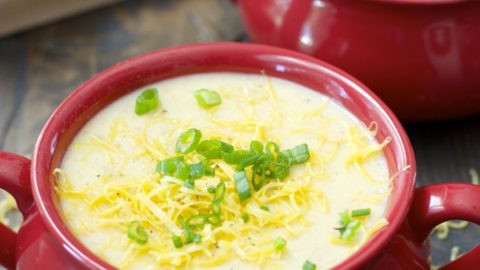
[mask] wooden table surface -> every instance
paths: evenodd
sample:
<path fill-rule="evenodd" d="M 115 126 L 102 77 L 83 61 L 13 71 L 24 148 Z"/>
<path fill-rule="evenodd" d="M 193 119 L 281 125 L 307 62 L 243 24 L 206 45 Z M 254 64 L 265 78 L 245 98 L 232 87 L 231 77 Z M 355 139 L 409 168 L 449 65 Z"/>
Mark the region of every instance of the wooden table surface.
<path fill-rule="evenodd" d="M 247 41 L 238 12 L 229 0 L 208 0 L 196 1 L 179 0 L 159 1 L 139 0 L 124 2 L 1 39 L 0 40 L 0 149 L 27 155 L 31 152 L 39 132 L 46 120 L 58 104 L 72 91 L 83 82 L 96 73 L 120 61 L 135 55 L 153 50 L 175 45 L 211 41 Z M 418 164 L 418 186 L 451 181 L 470 182 L 469 170 L 473 168 L 480 172 L 480 116 L 446 122 L 423 124 L 406 124 L 405 126 L 414 147 Z M 480 227 L 471 224 L 464 230 L 454 230 L 446 241 L 441 241 L 432 236 L 433 257 L 434 263 L 443 263 L 449 261 L 451 246 L 456 245 L 460 247 L 460 252 L 464 252 L 478 243 L 480 238 Z"/>

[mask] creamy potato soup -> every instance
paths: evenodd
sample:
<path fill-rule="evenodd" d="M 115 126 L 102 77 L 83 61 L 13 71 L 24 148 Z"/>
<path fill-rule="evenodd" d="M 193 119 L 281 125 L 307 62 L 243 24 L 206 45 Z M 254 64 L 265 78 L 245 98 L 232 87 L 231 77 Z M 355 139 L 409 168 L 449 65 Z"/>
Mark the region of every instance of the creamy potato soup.
<path fill-rule="evenodd" d="M 381 228 L 388 225 L 384 213 L 391 186 L 386 160 L 382 150 L 389 140 L 378 142 L 374 139 L 375 122 L 369 128 L 333 100 L 296 83 L 260 74 L 220 73 L 205 73 L 164 80 L 124 96 L 102 110 L 84 126 L 68 148 L 60 168 L 55 169 L 56 191 L 67 226 L 84 245 L 104 260 L 121 269 L 316 269 L 331 268 L 347 258 Z"/>

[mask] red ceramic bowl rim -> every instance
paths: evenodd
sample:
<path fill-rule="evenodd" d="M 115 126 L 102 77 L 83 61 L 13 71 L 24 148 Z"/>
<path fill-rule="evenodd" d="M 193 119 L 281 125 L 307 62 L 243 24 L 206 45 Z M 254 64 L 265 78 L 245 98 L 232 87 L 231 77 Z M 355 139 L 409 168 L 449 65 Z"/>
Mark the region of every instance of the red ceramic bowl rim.
<path fill-rule="evenodd" d="M 40 171 L 49 165 L 42 163 L 47 155 L 54 152 L 58 138 L 64 131 L 52 130 L 53 123 L 63 120 L 56 117 L 63 110 L 72 105 L 78 105 L 76 101 L 82 90 L 95 82 L 104 80 L 118 71 L 144 63 L 151 57 L 181 52 L 186 54 L 191 50 L 200 48 L 210 50 L 214 52 L 218 50 L 228 50 L 232 53 L 240 53 L 260 55 L 265 54 L 298 59 L 315 65 L 330 77 L 348 84 L 350 91 L 361 96 L 365 104 L 373 105 L 374 111 L 385 119 L 385 124 L 391 127 L 395 134 L 391 134 L 392 140 L 396 140 L 401 146 L 401 156 L 396 158 L 411 166 L 399 191 L 400 196 L 395 202 L 395 211 L 390 211 L 388 218 L 390 223 L 386 228 L 376 233 L 368 242 L 360 248 L 361 252 L 356 252 L 334 268 L 339 269 L 356 268 L 366 263 L 381 251 L 397 232 L 405 217 L 412 203 L 415 184 L 415 173 L 416 169 L 413 150 L 406 134 L 402 126 L 391 110 L 370 90 L 358 81 L 343 71 L 320 60 L 297 52 L 264 45 L 242 43 L 216 42 L 175 47 L 151 52 L 129 59 L 111 67 L 96 75 L 72 92 L 57 108 L 45 125 L 39 137 L 32 156 L 32 189 L 34 200 L 45 225 L 49 231 L 69 253 L 90 268 L 107 269 L 114 269 L 111 265 L 102 260 L 87 249 L 76 239 L 63 222 L 51 198 L 50 176 Z M 47 140 L 50 135 L 51 141 Z"/>
<path fill-rule="evenodd" d="M 444 4 L 451 4 L 465 2 L 472 1 L 470 0 L 369 0 L 372 1 L 381 2 L 385 3 L 404 4 L 427 5 Z"/>

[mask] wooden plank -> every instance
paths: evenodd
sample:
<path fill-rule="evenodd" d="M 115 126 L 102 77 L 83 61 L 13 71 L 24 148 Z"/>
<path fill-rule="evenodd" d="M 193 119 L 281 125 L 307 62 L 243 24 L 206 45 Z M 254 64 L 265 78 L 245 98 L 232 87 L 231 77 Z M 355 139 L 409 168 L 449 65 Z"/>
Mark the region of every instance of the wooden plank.
<path fill-rule="evenodd" d="M 469 170 L 473 168 L 480 172 L 480 120 L 478 116 L 468 118 L 436 123 L 422 123 L 405 125 L 415 151 L 418 168 L 418 180 L 421 185 L 431 184 L 445 182 L 470 182 Z"/>
<path fill-rule="evenodd" d="M 25 50 L 24 39 L 20 37 L 3 40 L 0 44 L 0 125 L 0 149 L 4 148 L 6 132 L 11 126 L 16 115 L 23 100 L 25 89 L 24 71 L 25 67 Z"/>
<path fill-rule="evenodd" d="M 467 118 L 443 122 L 429 123 L 408 124 L 405 126 L 415 151 L 418 169 L 417 182 L 418 186 L 449 182 L 471 182 L 471 177 L 468 170 L 474 169 L 480 173 L 480 119 L 478 115 Z M 480 226 L 471 223 L 468 227 L 462 230 L 451 230 L 449 236 L 446 240 L 440 240 L 433 234 L 430 238 L 432 249 L 432 261 L 437 265 L 442 265 L 450 261 L 451 248 L 454 246 L 460 247 L 460 253 L 464 253 L 479 243 L 480 235 Z"/>
<path fill-rule="evenodd" d="M 136 1 L 120 3 L 111 7 L 98 10 L 25 33 L 26 55 L 26 67 L 18 72 L 25 77 L 24 99 L 10 127 L 2 132 L 6 138 L 2 148 L 19 153 L 28 153 L 32 151 L 36 139 L 44 123 L 57 105 L 75 88 L 94 74 L 122 60 L 138 54 L 165 47 L 196 42 L 220 40 L 232 40 L 241 35 L 243 31 L 237 11 L 229 1 L 216 0 L 194 1 L 169 0 L 171 1 Z M 6 70 L 10 70 L 11 61 L 0 61 L 0 66 Z M 10 80 L 7 75 L 1 82 Z"/>
<path fill-rule="evenodd" d="M 120 0 L 84 0 L 80 1 L 74 0 L 44 0 L 40 1 L 36 0 L 0 0 L 0 36 L 6 36 L 6 35 L 57 20 L 61 18 L 89 10 L 101 6 L 112 3 Z"/>

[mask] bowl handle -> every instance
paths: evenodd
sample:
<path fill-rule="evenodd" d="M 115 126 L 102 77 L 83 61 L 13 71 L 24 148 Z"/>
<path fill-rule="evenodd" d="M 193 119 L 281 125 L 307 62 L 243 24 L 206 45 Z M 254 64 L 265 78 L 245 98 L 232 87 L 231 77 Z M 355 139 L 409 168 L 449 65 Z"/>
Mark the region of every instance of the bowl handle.
<path fill-rule="evenodd" d="M 31 161 L 24 157 L 14 154 L 0 151 L 0 187 L 10 193 L 15 198 L 18 207 L 24 218 L 33 207 L 33 201 L 30 182 L 30 171 Z M 17 236 L 14 232 L 4 225 L 0 223 L 0 264 L 8 269 L 15 269 L 15 258 L 16 242 Z"/>
<path fill-rule="evenodd" d="M 440 184 L 421 187 L 416 190 L 413 204 L 406 221 L 407 225 L 413 234 L 414 239 L 418 244 L 423 243 L 427 240 L 430 233 L 436 226 L 443 222 L 454 219 L 460 219 L 469 221 L 480 225 L 480 186 L 476 185 L 461 183 L 451 183 L 447 184 Z M 443 270 L 464 269 L 472 269 L 480 265 L 480 245 L 479 244 L 467 253 L 439 269 Z"/>

